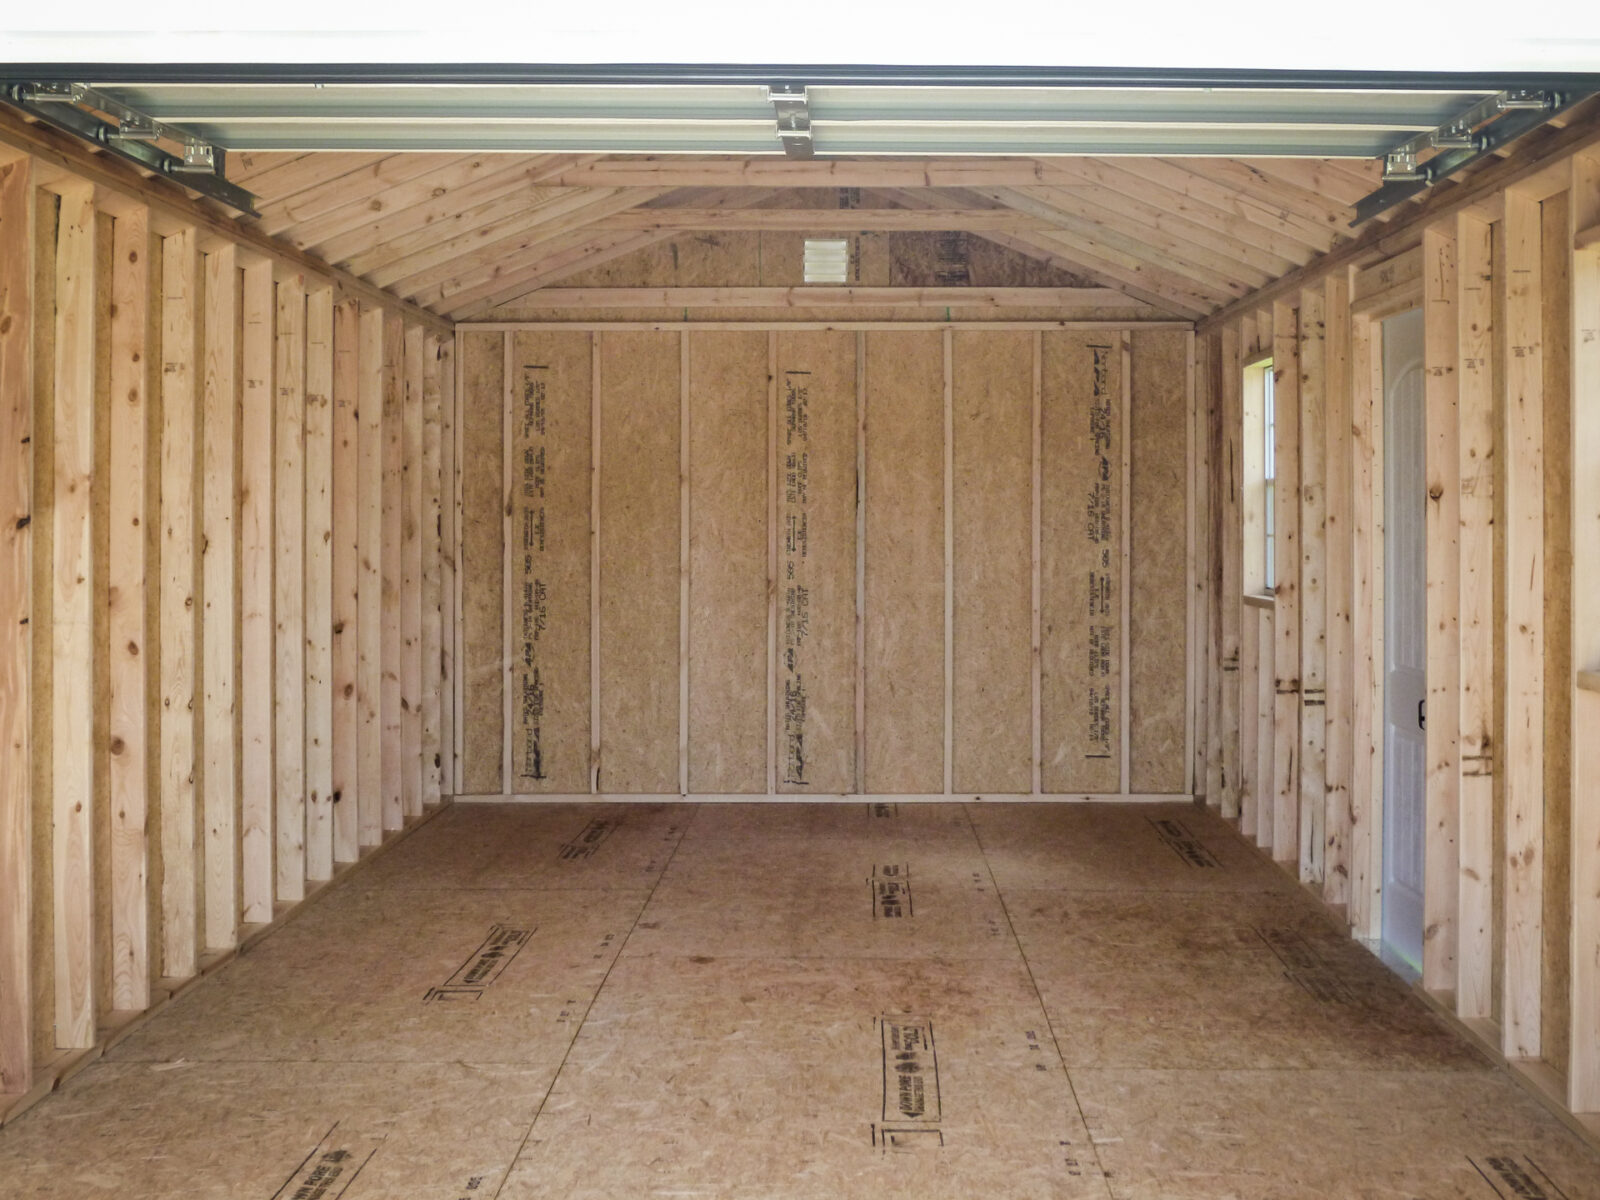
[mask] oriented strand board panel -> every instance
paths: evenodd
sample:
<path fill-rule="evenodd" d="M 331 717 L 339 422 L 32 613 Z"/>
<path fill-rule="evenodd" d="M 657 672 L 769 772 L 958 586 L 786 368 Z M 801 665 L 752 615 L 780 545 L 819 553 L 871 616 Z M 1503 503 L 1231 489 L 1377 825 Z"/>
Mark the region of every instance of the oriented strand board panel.
<path fill-rule="evenodd" d="M 512 335 L 512 385 L 505 426 L 508 439 L 506 652 L 510 793 L 587 792 L 590 737 L 590 594 L 591 338 L 586 334 L 527 332 Z"/>
<path fill-rule="evenodd" d="M 1569 217 L 1570 193 L 1563 192 L 1542 202 L 1541 329 L 1544 407 L 1544 622 L 1545 626 L 1543 947 L 1541 957 L 1542 1055 L 1547 1062 L 1564 1065 L 1569 1061 L 1572 922 L 1572 790 L 1573 566 L 1573 481 L 1571 359 L 1572 301 Z M 1593 463 L 1583 459 L 1584 470 L 1593 470 Z"/>
<path fill-rule="evenodd" d="M 678 792 L 679 619 L 680 342 L 672 333 L 612 333 L 600 337 L 601 456 L 599 530 L 600 558 L 600 790 L 608 792 Z"/>
<path fill-rule="evenodd" d="M 1041 721 L 1043 747 L 1042 786 L 1047 793 L 1106 793 L 1120 789 L 1120 639 L 1122 358 L 1120 338 L 1099 331 L 1044 334 L 1042 416 L 1041 648 L 1042 652 Z"/>
<path fill-rule="evenodd" d="M 765 461 L 768 427 L 768 336 L 765 332 L 689 333 L 689 454 L 690 567 L 688 748 L 690 792 L 745 793 L 766 791 L 766 694 L 768 503 Z"/>
<path fill-rule="evenodd" d="M 1186 520 L 1186 446 L 1187 364 L 1186 335 L 1181 331 L 1135 331 L 1132 335 L 1131 488 L 1131 554 L 1129 655 L 1130 791 L 1137 793 L 1180 793 L 1184 792 L 1185 698 L 1186 558 L 1180 551 Z"/>
<path fill-rule="evenodd" d="M 958 793 L 1031 791 L 1032 532 L 1031 501 L 1033 334 L 1025 332 L 957 332 L 952 338 L 954 567 L 953 788 Z M 1180 613 L 1186 598 L 1179 589 Z"/>
<path fill-rule="evenodd" d="M 466 332 L 461 335 L 464 385 L 460 400 L 463 473 L 461 483 L 463 512 L 461 545 L 464 703 L 463 793 L 492 794 L 502 792 L 502 610 L 502 490 L 498 471 L 487 466 L 500 462 L 504 388 L 502 334 Z"/>
<path fill-rule="evenodd" d="M 831 331 L 778 334 L 778 590 L 778 791 L 791 794 L 847 793 L 854 788 L 856 485 L 856 335 Z"/>
<path fill-rule="evenodd" d="M 944 495 L 943 478 L 944 355 L 942 333 L 932 332 L 871 332 L 866 335 L 866 418 L 865 725 L 865 789 L 870 793 L 934 794 L 943 790 Z"/>

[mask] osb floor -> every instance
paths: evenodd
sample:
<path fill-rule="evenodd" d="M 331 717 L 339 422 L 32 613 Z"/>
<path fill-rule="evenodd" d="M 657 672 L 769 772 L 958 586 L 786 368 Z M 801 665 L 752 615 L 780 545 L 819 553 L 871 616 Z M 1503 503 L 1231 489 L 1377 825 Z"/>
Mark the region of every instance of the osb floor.
<path fill-rule="evenodd" d="M 670 1198 L 1272 1198 L 1600 1197 L 1600 1158 L 1443 1025 L 1369 954 L 1337 933 L 1306 895 L 1215 818 L 1190 806 L 456 806 L 184 997 L 0 1135 L 0 1192 L 4 1197 L 504 1200 Z"/>

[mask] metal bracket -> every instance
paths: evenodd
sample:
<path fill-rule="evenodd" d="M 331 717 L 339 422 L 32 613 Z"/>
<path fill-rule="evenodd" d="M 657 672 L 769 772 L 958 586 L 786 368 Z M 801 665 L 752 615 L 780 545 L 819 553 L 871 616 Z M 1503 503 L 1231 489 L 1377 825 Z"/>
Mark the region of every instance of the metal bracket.
<path fill-rule="evenodd" d="M 1356 203 L 1352 228 L 1421 192 L 1590 97 L 1594 91 L 1547 91 L 1523 88 L 1507 90 L 1487 98 L 1439 129 L 1416 137 L 1388 152 L 1383 159 L 1383 186 Z M 1423 161 L 1419 155 L 1430 150 L 1437 152 Z"/>
<path fill-rule="evenodd" d="M 811 129 L 807 90 L 804 85 L 786 85 L 769 85 L 766 96 L 775 109 L 777 134 L 787 157 L 797 159 L 810 159 L 815 156 Z"/>
<path fill-rule="evenodd" d="M 182 186 L 247 215 L 256 216 L 254 195 L 228 182 L 225 176 L 225 150 L 199 137 L 163 123 L 79 82 L 0 79 L 0 103 L 21 111 L 37 121 L 89 141 L 105 153 L 160 175 L 181 177 Z M 169 152 L 156 143 L 163 141 L 183 146 L 182 155 Z"/>

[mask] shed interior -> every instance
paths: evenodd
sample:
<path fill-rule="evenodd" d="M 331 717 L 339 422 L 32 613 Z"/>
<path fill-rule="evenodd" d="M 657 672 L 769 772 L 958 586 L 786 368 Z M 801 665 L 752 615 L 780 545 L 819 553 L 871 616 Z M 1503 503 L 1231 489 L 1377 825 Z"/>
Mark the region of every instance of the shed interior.
<path fill-rule="evenodd" d="M 1140 884 L 1187 901 L 1084 915 L 1106 882 L 1099 829 L 1117 829 L 1304 910 L 1278 923 L 1238 915 L 1297 987 L 1334 999 L 1400 985 L 1310 919 L 1306 896 L 1410 985 L 1410 1018 L 1442 1022 L 1544 1105 L 1492 1093 L 1565 1176 L 1532 1193 L 1496 1167 L 1493 1130 L 1472 1166 L 1497 1195 L 1597 1195 L 1600 1078 L 1600 516 L 1600 284 L 1600 109 L 1595 78 L 1179 81 L 683 83 L 349 79 L 322 84 L 129 72 L 6 80 L 0 134 L 0 1122 L 8 1126 L 95 1063 L 180 1064 L 236 1025 L 279 1045 L 239 996 L 270 996 L 363 924 L 436 919 L 465 955 L 519 929 L 464 899 L 478 887 L 532 889 L 548 927 L 637 949 L 637 996 L 673 996 L 680 955 L 778 969 L 723 942 L 724 898 L 772 886 L 815 914 L 828 955 L 871 957 L 786 870 L 826 872 L 836 840 L 865 837 L 875 921 L 897 862 L 971 836 L 1002 912 L 920 919 L 931 994 L 962 989 L 939 931 L 1001 922 L 1042 980 L 1050 953 L 1183 957 L 1211 936 L 1212 887 L 1157 873 Z M 562 892 L 510 848 L 587 862 L 603 843 L 651 881 L 705 945 L 610 912 L 612 880 Z M 1055 1140 L 1072 1155 L 1144 1130 L 1125 1091 Z M 930 1039 L 929 1017 L 859 981 L 870 1038 Z M 581 1185 L 582 1162 L 550 1161 L 551 1192 L 502 1168 L 505 1195 L 624 1195 L 635 1175 Z M 1109 1153 L 1086 1194 L 1173 1195 L 1172 1178 Z M 965 1188 L 1034 1152 L 996 1143 L 961 1167 L 955 1099 L 939 1144 Z M 367 1186 L 416 1170 L 367 1133 L 298 1149 L 378 1156 Z M 1193 987 L 1196 1038 L 1239 998 L 1184 971 L 1164 986 Z M 53 1100 L 0 1138 L 43 1163 Z M 908 1119 L 868 1149 L 919 1154 L 930 1126 Z M 819 1047 L 849 1043 L 815 978 L 794 985 L 834 1021 Z M 788 971 L 818 950 L 776 916 Z M 1055 1194 L 1043 1161 L 1020 1173 L 1016 1195 Z M 1151 924 L 1193 921 L 1195 942 L 1150 939 Z M 240 1066 L 206 1089 L 273 1088 Z M 1094 917 L 1110 941 L 1071 943 L 1072 919 Z M 1051 1017 L 1097 1005 L 1065 983 Z M 509 852 L 504 880 L 473 884 L 471 871 Z M 106 1103 L 138 1104 L 139 1083 L 117 1075 Z M 1064 911 L 1037 899 L 1079 878 Z M 569 1048 L 584 1020 L 560 1010 Z"/>

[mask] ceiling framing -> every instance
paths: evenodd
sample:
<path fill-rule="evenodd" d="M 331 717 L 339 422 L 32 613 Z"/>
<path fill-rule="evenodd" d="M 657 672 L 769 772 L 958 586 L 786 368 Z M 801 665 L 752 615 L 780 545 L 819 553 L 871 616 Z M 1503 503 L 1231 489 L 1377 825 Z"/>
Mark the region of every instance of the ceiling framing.
<path fill-rule="evenodd" d="M 665 157 L 419 153 L 249 152 L 229 156 L 229 179 L 258 196 L 259 230 L 452 320 L 473 319 L 588 268 L 670 238 L 703 233 L 768 230 L 781 232 L 962 231 L 1055 266 L 1091 284 L 1115 290 L 1168 316 L 1197 319 L 1349 240 L 1353 203 L 1377 186 L 1377 164 L 1359 160 L 1115 157 L 862 159 L 802 162 L 750 157 Z M 852 208 L 838 208 L 839 188 L 857 189 Z"/>

